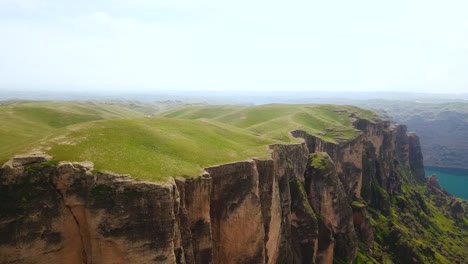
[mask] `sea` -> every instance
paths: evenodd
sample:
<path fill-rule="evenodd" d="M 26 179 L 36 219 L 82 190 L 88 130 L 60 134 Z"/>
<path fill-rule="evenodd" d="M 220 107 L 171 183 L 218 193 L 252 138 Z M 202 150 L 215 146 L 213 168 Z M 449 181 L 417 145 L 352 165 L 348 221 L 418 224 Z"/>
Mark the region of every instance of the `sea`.
<path fill-rule="evenodd" d="M 468 200 L 468 170 L 464 169 L 452 168 L 447 168 L 426 166 L 425 168 L 427 177 L 433 174 L 437 175 L 440 185 L 444 188 L 450 193 L 455 196 Z"/>

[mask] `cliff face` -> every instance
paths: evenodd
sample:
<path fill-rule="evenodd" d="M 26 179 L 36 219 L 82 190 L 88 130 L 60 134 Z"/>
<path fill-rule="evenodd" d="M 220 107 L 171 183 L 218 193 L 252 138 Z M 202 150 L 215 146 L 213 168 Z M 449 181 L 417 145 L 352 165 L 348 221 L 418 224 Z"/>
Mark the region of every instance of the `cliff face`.
<path fill-rule="evenodd" d="M 335 260 L 339 259 L 347 263 L 352 262 L 356 255 L 357 247 L 357 238 L 354 229 L 352 211 L 348 197 L 337 174 L 335 165 L 326 152 L 321 152 L 310 155 L 310 160 L 305 175 L 306 179 L 305 184 L 306 191 L 308 195 L 310 204 L 319 217 L 319 233 L 317 263 L 331 263 Z"/>
<path fill-rule="evenodd" d="M 174 223 L 175 217 L 173 209 L 177 202 L 177 191 L 173 184 L 159 184 L 135 181 L 127 177 L 103 173 L 91 174 L 92 165 L 76 163 L 31 163 L 27 160 L 15 160 L 3 167 L 0 185 L 0 192 L 2 197 L 0 231 L 1 229 L 0 263 L 150 263 L 155 262 L 174 263 Z"/>
<path fill-rule="evenodd" d="M 355 127 L 363 132 L 347 142 L 333 143 L 325 142 L 302 131 L 294 131 L 293 135 L 304 138 L 304 143 L 287 145 L 271 145 L 271 160 L 253 160 L 208 167 L 200 176 L 189 179 L 175 179 L 163 184 L 137 181 L 129 177 L 100 172 L 92 175 L 92 164 L 62 162 L 58 163 L 50 162 L 48 157 L 22 157 L 13 160 L 3 166 L 0 179 L 0 263 L 334 263 L 352 263 L 357 257 L 359 240 L 372 252 L 374 241 L 374 230 L 368 208 L 390 214 L 392 210 L 391 198 L 402 192 L 403 170 L 408 170 L 420 183 L 425 181 L 419 141 L 415 135 L 407 135 L 405 126 L 394 126 L 388 122 L 374 123 L 364 120 L 356 120 Z"/>

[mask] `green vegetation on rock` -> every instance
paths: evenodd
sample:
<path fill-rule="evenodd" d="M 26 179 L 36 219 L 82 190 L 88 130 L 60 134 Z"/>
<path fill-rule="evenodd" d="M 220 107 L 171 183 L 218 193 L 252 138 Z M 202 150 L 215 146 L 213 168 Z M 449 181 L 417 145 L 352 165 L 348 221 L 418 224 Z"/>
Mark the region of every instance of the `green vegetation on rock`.
<path fill-rule="evenodd" d="M 375 242 L 372 254 L 367 254 L 366 246 L 360 245 L 360 252 L 356 263 L 383 263 L 384 258 L 389 263 L 408 263 L 415 259 L 423 263 L 457 263 L 461 263 L 468 258 L 466 247 L 468 243 L 468 225 L 466 221 L 466 217 L 462 220 L 454 220 L 446 206 L 450 203 L 448 196 L 435 195 L 428 186 L 405 180 L 413 178 L 407 168 L 403 172 L 403 179 L 402 192 L 397 195 L 392 196 L 390 212 L 386 213 L 374 208 L 368 208 L 371 217 L 370 222 L 374 230 Z M 403 257 L 400 252 L 406 252 Z"/>
<path fill-rule="evenodd" d="M 164 113 L 161 117 L 144 117 L 152 106 L 140 106 L 134 103 L 78 102 L 26 102 L 3 102 L 0 106 L 0 119 L 3 125 L 0 131 L 0 160 L 4 162 L 15 154 L 32 150 L 41 150 L 46 151 L 58 160 L 94 162 L 96 170 L 107 170 L 118 173 L 129 174 L 138 179 L 154 181 L 163 181 L 172 176 L 182 176 L 191 177 L 199 174 L 205 167 L 252 158 L 269 158 L 268 145 L 275 143 L 285 143 L 301 141 L 288 133 L 295 130 L 303 130 L 330 142 L 335 142 L 356 136 L 359 132 L 351 125 L 355 117 L 374 119 L 372 112 L 349 106 L 319 105 L 284 105 L 244 106 L 211 106 L 203 105 L 189 106 Z"/>
<path fill-rule="evenodd" d="M 292 196 L 295 201 L 292 202 L 300 203 L 301 206 L 310 218 L 311 219 L 315 222 L 317 221 L 317 218 L 309 202 L 307 197 L 308 197 L 303 185 L 300 181 L 299 179 L 294 179 L 290 184 L 291 198 Z"/>
<path fill-rule="evenodd" d="M 320 170 L 324 170 L 333 165 L 331 164 L 328 156 L 326 153 L 312 153 L 311 155 L 310 153 L 311 165 L 313 168 Z"/>

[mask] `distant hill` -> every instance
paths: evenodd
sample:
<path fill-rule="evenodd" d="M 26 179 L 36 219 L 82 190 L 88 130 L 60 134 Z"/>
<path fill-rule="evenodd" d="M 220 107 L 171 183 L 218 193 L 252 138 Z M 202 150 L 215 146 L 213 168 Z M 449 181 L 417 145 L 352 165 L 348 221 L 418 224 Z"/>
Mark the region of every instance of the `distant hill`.
<path fill-rule="evenodd" d="M 351 106 L 339 105 L 312 105 L 290 104 L 267 104 L 269 105 L 251 106 L 191 106 L 178 110 L 171 111 L 162 115 L 168 117 L 174 117 L 188 119 L 202 119 L 231 125 L 251 131 L 258 135 L 269 138 L 286 142 L 293 140 L 288 134 L 292 130 L 302 129 L 313 135 L 318 137 L 326 141 L 333 142 L 352 138 L 356 134 L 356 130 L 352 125 L 352 120 L 349 115 L 366 119 L 373 120 L 377 117 L 373 112 Z"/>
<path fill-rule="evenodd" d="M 427 103 L 399 101 L 376 100 L 357 103 L 357 105 L 376 110 L 391 118 L 398 123 L 406 124 L 409 130 L 417 133 L 421 140 L 421 145 L 424 157 L 425 163 L 428 166 L 460 168 L 468 169 L 468 102 L 432 103 Z"/>

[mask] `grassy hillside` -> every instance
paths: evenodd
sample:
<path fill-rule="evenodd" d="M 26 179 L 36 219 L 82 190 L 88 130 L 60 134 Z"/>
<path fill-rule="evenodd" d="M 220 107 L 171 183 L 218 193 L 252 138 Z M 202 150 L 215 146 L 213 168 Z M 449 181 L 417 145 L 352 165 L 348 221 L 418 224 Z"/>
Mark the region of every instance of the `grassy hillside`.
<path fill-rule="evenodd" d="M 49 152 L 58 160 L 92 160 L 98 170 L 110 170 L 120 173 L 129 173 L 138 178 L 156 181 L 163 180 L 169 176 L 193 176 L 201 172 L 203 168 L 208 166 L 247 159 L 253 157 L 268 158 L 267 145 L 275 142 L 258 137 L 247 131 L 225 125 L 212 124 L 197 120 L 186 120 L 163 118 L 144 118 L 142 119 L 125 119 L 97 122 L 77 130 L 73 131 L 55 141 L 52 148 Z"/>
<path fill-rule="evenodd" d="M 34 148 L 38 141 L 46 137 L 60 134 L 64 132 L 66 127 L 76 124 L 98 120 L 114 118 L 131 117 L 142 117 L 143 113 L 133 109 L 132 108 L 135 104 L 121 102 L 117 104 L 116 103 L 92 102 L 44 102 L 22 101 L 8 101 L 6 102 L 0 102 L 0 162 L 3 163 L 13 155 L 28 149 Z"/>
<path fill-rule="evenodd" d="M 370 119 L 374 118 L 371 112 L 348 106 L 316 105 L 269 105 L 249 107 L 245 106 L 191 106 L 167 112 L 160 117 L 148 117 L 148 107 L 129 103 L 81 102 L 13 102 L 0 105 L 0 120 L 3 124 L 0 130 L 0 159 L 4 162 L 14 154 L 36 149 L 47 151 L 58 160 L 82 161 L 86 160 L 93 161 L 97 169 L 129 174 L 141 179 L 160 181 L 170 176 L 198 175 L 204 167 L 256 157 L 265 158 L 269 155 L 267 145 L 274 143 L 300 142 L 288 133 L 293 130 L 303 129 L 328 141 L 333 142 L 354 137 L 358 132 L 352 126 L 351 114 Z"/>
<path fill-rule="evenodd" d="M 352 121 L 349 116 L 352 113 L 359 117 L 371 120 L 375 118 L 374 114 L 370 111 L 365 110 L 350 106 L 322 105 L 292 105 L 270 104 L 272 105 L 252 106 L 247 106 L 243 107 L 235 106 L 192 106 L 168 112 L 163 116 L 190 119 L 207 119 L 213 122 L 218 122 L 235 126 L 251 131 L 262 137 L 289 142 L 296 140 L 287 134 L 293 130 L 302 129 L 327 141 L 334 142 L 354 137 L 357 132 L 352 125 Z"/>
<path fill-rule="evenodd" d="M 367 252 L 364 245 L 360 245 L 362 251 L 357 259 L 357 263 L 413 263 L 413 257 L 420 259 L 422 263 L 461 263 L 468 258 L 467 244 L 468 240 L 467 218 L 457 219 L 452 216 L 449 209 L 451 203 L 456 200 L 466 208 L 467 201 L 445 195 L 426 185 L 421 185 L 411 181 L 413 176 L 408 168 L 402 171 L 403 178 L 402 191 L 391 197 L 391 214 L 385 215 L 377 208 L 368 207 L 371 216 L 370 221 L 374 229 L 375 241 L 372 252 Z M 403 256 L 401 252 L 407 252 Z"/>

